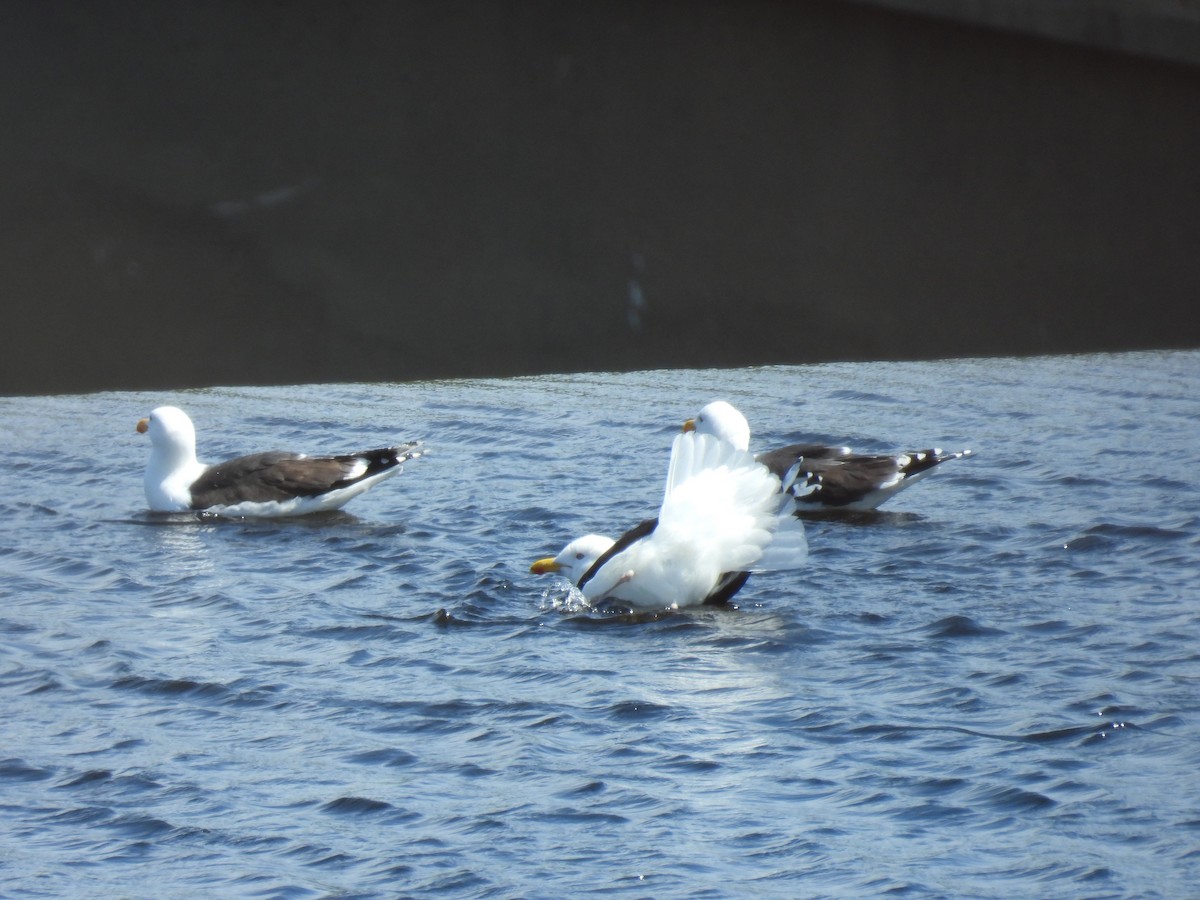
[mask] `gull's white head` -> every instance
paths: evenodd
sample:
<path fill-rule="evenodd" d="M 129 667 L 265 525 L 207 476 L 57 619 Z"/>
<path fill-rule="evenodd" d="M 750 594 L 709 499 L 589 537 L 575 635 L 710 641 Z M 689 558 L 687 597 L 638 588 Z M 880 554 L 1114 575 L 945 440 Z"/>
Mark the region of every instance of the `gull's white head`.
<path fill-rule="evenodd" d="M 750 442 L 750 429 L 746 418 L 731 404 L 721 399 L 708 403 L 695 417 L 684 422 L 683 430 L 710 435 L 743 451 L 748 451 Z"/>
<path fill-rule="evenodd" d="M 155 409 L 148 416 L 137 423 L 137 432 L 149 434 L 155 452 L 160 452 L 172 456 L 195 457 L 195 431 L 192 421 L 182 410 L 171 406 L 163 406 Z"/>
<path fill-rule="evenodd" d="M 600 535 L 590 534 L 575 539 L 568 543 L 556 557 L 539 559 L 531 565 L 530 572 L 537 574 L 556 573 L 561 575 L 577 585 L 580 579 L 602 555 L 614 545 L 613 539 Z"/>
<path fill-rule="evenodd" d="M 144 478 L 146 496 L 151 509 L 158 511 L 177 511 L 189 509 L 191 502 L 190 485 L 205 471 L 205 466 L 198 462 L 195 455 L 195 431 L 190 418 L 176 407 L 164 406 L 155 409 L 137 423 L 136 430 L 150 436 L 152 447 Z"/>

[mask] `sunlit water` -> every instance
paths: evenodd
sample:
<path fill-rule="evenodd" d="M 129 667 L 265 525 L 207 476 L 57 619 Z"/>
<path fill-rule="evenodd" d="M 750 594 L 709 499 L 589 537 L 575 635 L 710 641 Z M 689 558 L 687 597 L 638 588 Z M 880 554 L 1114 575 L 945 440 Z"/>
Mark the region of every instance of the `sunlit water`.
<path fill-rule="evenodd" d="M 921 896 L 1191 896 L 1200 882 L 1200 352 L 668 372 L 416 384 L 315 386 L 0 399 L 0 896 L 575 897 L 590 892 L 636 897 L 823 896 L 907 892 Z M 734 401 L 756 427 L 756 447 L 815 437 L 872 449 L 970 446 L 977 451 L 899 496 L 876 518 L 811 523 L 806 571 L 752 578 L 732 609 L 687 612 L 645 622 L 573 609 L 560 582 L 528 574 L 528 564 L 584 531 L 620 532 L 657 508 L 671 440 L 681 421 L 716 396 Z M 432 452 L 334 517 L 272 523 L 147 515 L 140 478 L 149 447 L 134 422 L 164 401 L 191 412 L 207 460 L 274 447 L 333 452 L 423 437 Z"/>

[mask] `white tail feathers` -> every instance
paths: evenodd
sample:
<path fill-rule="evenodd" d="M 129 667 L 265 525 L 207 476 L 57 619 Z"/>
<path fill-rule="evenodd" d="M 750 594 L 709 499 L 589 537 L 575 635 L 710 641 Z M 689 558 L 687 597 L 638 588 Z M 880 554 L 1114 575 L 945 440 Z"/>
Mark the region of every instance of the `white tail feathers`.
<path fill-rule="evenodd" d="M 729 444 L 710 435 L 688 432 L 677 435 L 673 443 L 664 493 L 664 503 L 677 487 L 701 472 L 720 468 L 737 469 L 761 468 L 749 452 L 739 450 Z"/>
<path fill-rule="evenodd" d="M 808 548 L 803 521 L 791 512 L 790 496 L 783 495 L 788 501 L 788 508 L 778 516 L 777 524 L 770 543 L 764 550 L 760 559 L 750 569 L 758 572 L 791 570 L 804 567 L 808 559 Z"/>
<path fill-rule="evenodd" d="M 748 453 L 712 436 L 694 433 L 679 434 L 674 441 L 659 525 L 666 533 L 686 535 L 689 542 L 724 571 L 797 568 L 808 558 L 802 522 L 789 515 L 780 516 L 780 511 L 790 504 L 791 497 L 781 492 L 779 480 Z M 772 553 L 773 533 L 780 529 L 779 545 Z"/>

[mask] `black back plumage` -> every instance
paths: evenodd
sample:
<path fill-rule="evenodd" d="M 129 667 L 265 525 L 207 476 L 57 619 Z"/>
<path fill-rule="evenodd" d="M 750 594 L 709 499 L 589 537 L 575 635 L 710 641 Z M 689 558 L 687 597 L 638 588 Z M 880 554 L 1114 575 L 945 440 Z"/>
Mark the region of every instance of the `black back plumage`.
<path fill-rule="evenodd" d="M 812 509 L 841 507 L 855 503 L 898 477 L 906 479 L 925 473 L 941 463 L 962 457 L 964 453 L 943 453 L 935 448 L 892 455 L 852 454 L 847 448 L 804 444 L 796 444 L 759 454 L 756 458 L 781 479 L 792 466 L 799 464 L 801 471 L 792 490 L 797 502 Z"/>
<path fill-rule="evenodd" d="M 283 502 L 298 497 L 313 497 L 346 487 L 394 468 L 415 455 L 417 444 L 409 444 L 326 457 L 310 457 L 286 451 L 271 451 L 244 456 L 209 467 L 191 487 L 192 508 L 199 509 L 249 502 Z"/>

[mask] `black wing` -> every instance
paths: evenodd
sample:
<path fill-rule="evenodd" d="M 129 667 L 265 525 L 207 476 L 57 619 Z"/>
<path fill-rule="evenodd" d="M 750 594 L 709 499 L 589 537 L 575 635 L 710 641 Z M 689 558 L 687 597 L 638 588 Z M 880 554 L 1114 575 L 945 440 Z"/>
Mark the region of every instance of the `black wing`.
<path fill-rule="evenodd" d="M 600 556 L 586 572 L 581 576 L 576 586 L 581 590 L 609 560 L 638 540 L 652 533 L 658 525 L 658 517 L 645 520 L 619 537 L 610 549 Z"/>
<path fill-rule="evenodd" d="M 823 445 L 793 444 L 774 450 L 761 453 L 756 456 L 757 461 L 766 466 L 776 477 L 783 479 L 794 465 L 803 461 L 802 467 L 808 468 L 807 464 L 843 458 L 850 454 L 848 448 Z"/>
<path fill-rule="evenodd" d="M 892 455 L 869 455 L 849 454 L 829 459 L 805 459 L 803 466 L 810 472 L 809 483 L 814 486 L 808 494 L 795 493 L 797 502 L 811 506 L 840 507 L 855 503 L 887 485 L 905 481 L 927 472 L 941 463 L 961 457 L 962 453 L 942 453 L 935 448 Z"/>
<path fill-rule="evenodd" d="M 746 583 L 751 573 L 747 571 L 724 573 L 715 589 L 705 598 L 704 605 L 725 605 L 732 597 L 736 595 Z"/>
<path fill-rule="evenodd" d="M 248 502 L 280 502 L 299 497 L 317 496 L 352 484 L 398 466 L 404 460 L 413 457 L 413 444 L 328 457 L 310 457 L 283 451 L 272 451 L 240 457 L 211 467 L 191 486 L 192 508 L 199 509 Z"/>

